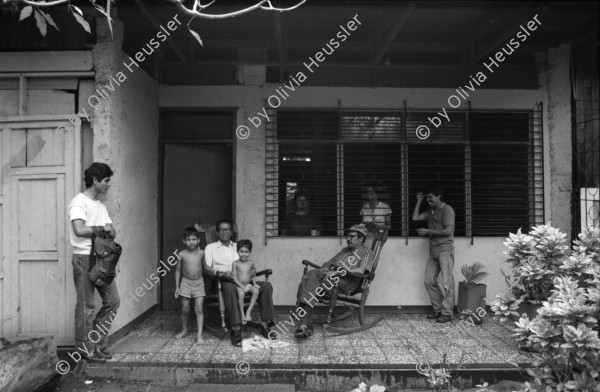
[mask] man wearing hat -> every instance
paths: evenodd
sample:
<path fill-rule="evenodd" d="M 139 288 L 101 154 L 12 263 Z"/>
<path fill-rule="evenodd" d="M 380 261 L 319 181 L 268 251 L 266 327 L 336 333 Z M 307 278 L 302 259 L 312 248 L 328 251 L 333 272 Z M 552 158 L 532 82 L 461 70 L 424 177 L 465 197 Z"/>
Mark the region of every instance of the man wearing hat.
<path fill-rule="evenodd" d="M 298 316 L 302 317 L 300 326 L 296 331 L 296 338 L 305 338 L 313 335 L 312 318 L 312 311 L 316 301 L 337 284 L 340 291 L 345 294 L 350 295 L 359 287 L 362 279 L 350 276 L 348 272 L 363 274 L 371 269 L 372 253 L 364 244 L 367 236 L 367 229 L 362 223 L 349 228 L 346 233 L 347 247 L 343 248 L 340 252 L 324 264 L 321 268 L 309 271 L 299 286 L 297 302 L 302 309 Z"/>

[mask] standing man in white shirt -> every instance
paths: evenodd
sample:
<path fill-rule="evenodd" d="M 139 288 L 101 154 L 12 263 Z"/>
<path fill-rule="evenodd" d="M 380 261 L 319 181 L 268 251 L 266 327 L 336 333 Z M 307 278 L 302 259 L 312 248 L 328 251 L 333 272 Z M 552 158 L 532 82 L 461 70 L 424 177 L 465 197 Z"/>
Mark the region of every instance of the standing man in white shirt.
<path fill-rule="evenodd" d="M 68 207 L 70 226 L 70 242 L 74 249 L 72 260 L 74 280 L 77 296 L 75 315 L 75 336 L 77 348 L 85 354 L 83 358 L 91 362 L 103 362 L 113 356 L 106 352 L 106 340 L 108 332 L 120 304 L 120 300 L 115 281 L 103 286 L 96 286 L 88 276 L 92 239 L 94 235 L 93 226 L 99 226 L 113 238 L 117 236 L 105 205 L 98 199 L 100 195 L 106 194 L 110 186 L 110 179 L 113 173 L 110 167 L 103 163 L 94 162 L 84 173 L 84 178 L 86 189 L 73 198 Z M 95 302 L 94 293 L 96 289 L 100 295 L 103 305 L 94 318 Z"/>
<path fill-rule="evenodd" d="M 206 265 L 216 271 L 216 276 L 221 279 L 226 313 L 230 321 L 232 330 L 231 339 L 233 345 L 237 347 L 241 347 L 242 338 L 241 331 L 241 316 L 239 311 L 237 287 L 232 281 L 236 278 L 232 271 L 233 262 L 239 259 L 235 242 L 231 241 L 232 233 L 232 222 L 225 220 L 221 220 L 216 224 L 216 229 L 219 241 L 206 245 L 204 258 L 205 257 Z M 260 293 L 258 299 L 261 310 L 261 333 L 265 338 L 269 338 L 270 326 L 273 325 L 274 314 L 272 296 L 272 285 L 268 282 L 259 281 L 258 283 L 260 287 Z M 214 280 L 208 278 L 205 282 L 206 292 L 214 291 Z"/>

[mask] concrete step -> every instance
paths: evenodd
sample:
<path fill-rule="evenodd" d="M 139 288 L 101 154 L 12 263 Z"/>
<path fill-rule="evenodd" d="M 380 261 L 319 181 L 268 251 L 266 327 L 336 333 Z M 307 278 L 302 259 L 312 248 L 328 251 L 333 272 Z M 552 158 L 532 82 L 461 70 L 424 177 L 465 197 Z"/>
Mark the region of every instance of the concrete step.
<path fill-rule="evenodd" d="M 387 391 L 424 390 L 430 389 L 425 377 L 416 371 L 415 365 L 401 365 L 391 368 L 384 365 L 378 367 L 346 364 L 335 367 L 297 364 L 287 366 L 270 364 L 254 365 L 245 375 L 235 369 L 235 365 L 221 364 L 212 366 L 204 364 L 200 368 L 187 365 L 168 364 L 164 366 L 149 364 L 145 366 L 108 362 L 104 364 L 93 364 L 85 367 L 85 374 L 92 379 L 114 379 L 126 382 L 146 382 L 155 385 L 171 386 L 206 385 L 216 385 L 235 388 L 231 391 L 249 391 L 253 389 L 243 389 L 242 385 L 252 385 L 262 391 L 261 387 L 265 385 L 290 385 L 295 388 L 291 391 L 349 391 L 356 388 L 362 380 L 369 385 L 375 384 L 385 386 Z M 504 380 L 527 381 L 525 369 L 489 367 L 479 365 L 475 368 L 467 368 L 450 372 L 457 388 L 471 388 L 485 381 L 491 384 Z"/>

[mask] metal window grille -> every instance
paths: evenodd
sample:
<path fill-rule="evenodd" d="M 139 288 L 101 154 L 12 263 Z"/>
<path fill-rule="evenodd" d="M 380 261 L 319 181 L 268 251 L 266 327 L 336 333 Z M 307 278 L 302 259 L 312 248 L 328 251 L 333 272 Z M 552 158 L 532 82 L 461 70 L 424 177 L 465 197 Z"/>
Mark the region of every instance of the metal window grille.
<path fill-rule="evenodd" d="M 573 180 L 574 184 L 573 195 L 573 221 L 572 234 L 573 240 L 587 225 L 600 225 L 600 100 L 599 96 L 600 84 L 598 73 L 598 68 L 600 63 L 598 50 L 587 43 L 582 43 L 574 46 L 572 66 L 572 99 L 573 115 L 572 120 L 573 128 L 574 156 Z"/>
<path fill-rule="evenodd" d="M 320 236 L 343 236 L 345 228 L 361 221 L 360 210 L 368 202 L 366 188 L 374 187 L 380 200 L 392 209 L 392 236 L 417 236 L 416 229 L 424 224 L 411 221 L 417 193 L 435 185 L 444 187 L 444 200 L 455 209 L 456 217 L 455 236 L 504 236 L 520 227 L 526 228 L 544 222 L 543 193 L 543 164 L 541 110 L 480 111 L 472 110 L 448 112 L 451 121 L 443 120 L 437 129 L 427 120 L 436 114 L 435 110 L 405 109 L 395 111 L 383 110 L 349 110 L 301 109 L 271 110 L 266 130 L 266 237 L 309 235 L 311 230 L 317 230 Z M 303 192 L 309 200 L 309 214 L 300 218 L 294 217 L 295 207 L 294 196 L 296 192 Z M 416 128 L 423 123 L 431 127 L 431 135 L 424 140 L 417 137 Z"/>

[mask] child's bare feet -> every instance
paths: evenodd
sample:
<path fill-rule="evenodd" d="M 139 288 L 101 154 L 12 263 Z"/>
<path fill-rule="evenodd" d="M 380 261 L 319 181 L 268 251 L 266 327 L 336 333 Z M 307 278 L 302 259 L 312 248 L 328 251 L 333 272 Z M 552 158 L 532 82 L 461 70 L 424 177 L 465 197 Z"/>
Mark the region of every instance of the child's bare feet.
<path fill-rule="evenodd" d="M 247 321 L 251 321 L 252 317 L 251 316 L 251 311 L 249 308 L 245 317 Z"/>
<path fill-rule="evenodd" d="M 241 319 L 241 324 L 243 325 L 247 324 L 247 320 L 248 321 L 243 313 L 242 312 Z"/>
<path fill-rule="evenodd" d="M 204 340 L 201 333 L 200 332 L 197 336 L 196 343 L 199 344 L 204 343 Z"/>
<path fill-rule="evenodd" d="M 187 329 L 182 330 L 179 334 L 175 335 L 175 339 L 180 339 L 187 335 L 188 332 Z"/>

